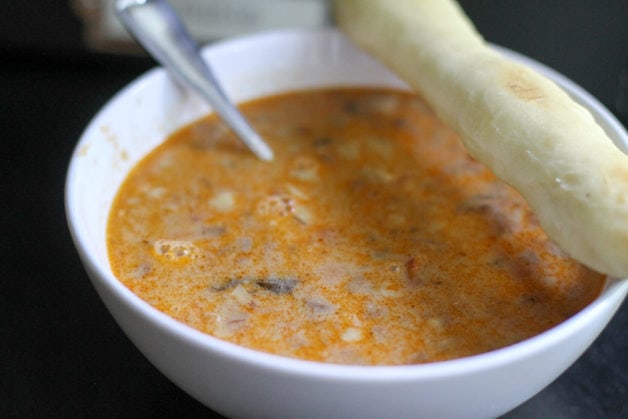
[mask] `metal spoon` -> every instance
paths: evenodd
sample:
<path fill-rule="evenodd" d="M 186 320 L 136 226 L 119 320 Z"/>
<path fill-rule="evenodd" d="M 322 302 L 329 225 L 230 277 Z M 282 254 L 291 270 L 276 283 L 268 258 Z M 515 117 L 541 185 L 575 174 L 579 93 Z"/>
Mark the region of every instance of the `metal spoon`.
<path fill-rule="evenodd" d="M 273 156 L 272 150 L 252 128 L 246 120 L 225 94 L 212 72 L 209 66 L 199 55 L 198 48 L 171 6 L 166 0 L 116 0 L 116 13 L 127 29 L 150 54 L 173 75 L 194 91 L 207 100 L 221 117 L 256 156 L 263 160 L 272 160 Z"/>

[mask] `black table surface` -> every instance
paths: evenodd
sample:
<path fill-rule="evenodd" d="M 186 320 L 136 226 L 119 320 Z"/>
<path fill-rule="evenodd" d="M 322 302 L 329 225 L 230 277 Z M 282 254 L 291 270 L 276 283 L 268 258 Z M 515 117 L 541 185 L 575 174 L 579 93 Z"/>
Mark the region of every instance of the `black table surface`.
<path fill-rule="evenodd" d="M 219 417 L 174 386 L 139 353 L 113 321 L 90 284 L 71 241 L 64 215 L 63 195 L 66 167 L 75 144 L 92 115 L 121 87 L 154 65 L 148 58 L 118 56 L 88 52 L 80 44 L 79 26 L 64 3 L 50 1 L 44 10 L 24 9 L 29 2 L 14 2 L 0 19 L 0 75 L 2 175 L 0 179 L 2 203 L 0 303 L 0 417 Z M 628 72 L 628 0 L 575 1 L 463 0 L 463 5 L 487 39 L 527 54 L 559 70 L 594 94 L 626 125 L 625 93 L 620 86 L 620 74 Z M 613 320 L 592 346 L 571 368 L 539 394 L 504 417 L 513 418 L 628 418 L 628 303 L 624 303 Z M 39 28 L 25 19 L 25 12 L 43 25 Z M 58 19 L 59 25 L 50 24 L 51 18 Z"/>

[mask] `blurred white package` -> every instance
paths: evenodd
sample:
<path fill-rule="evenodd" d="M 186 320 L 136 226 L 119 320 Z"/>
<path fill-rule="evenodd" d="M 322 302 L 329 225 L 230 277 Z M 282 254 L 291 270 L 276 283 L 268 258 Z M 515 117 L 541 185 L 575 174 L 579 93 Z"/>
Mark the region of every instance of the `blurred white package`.
<path fill-rule="evenodd" d="M 320 27 L 330 23 L 329 0 L 169 0 L 173 7 L 178 13 L 196 40 L 202 45 L 221 38 L 252 32 L 275 28 L 292 27 Z M 100 51 L 109 52 L 132 53 L 142 51 L 129 36 L 114 14 L 112 0 L 70 0 L 73 8 L 84 24 L 84 41 L 89 48 Z"/>

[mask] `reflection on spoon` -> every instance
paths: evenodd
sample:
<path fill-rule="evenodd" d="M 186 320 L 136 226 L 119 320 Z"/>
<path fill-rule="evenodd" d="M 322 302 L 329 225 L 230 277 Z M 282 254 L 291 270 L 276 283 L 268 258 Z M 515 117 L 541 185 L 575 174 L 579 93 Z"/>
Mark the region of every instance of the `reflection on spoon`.
<path fill-rule="evenodd" d="M 117 0 L 116 5 L 117 14 L 127 29 L 149 53 L 173 75 L 208 101 L 220 116 L 256 156 L 263 160 L 272 160 L 273 156 L 272 150 L 252 128 L 246 120 L 225 94 L 208 65 L 199 55 L 197 46 L 170 5 L 166 0 Z"/>

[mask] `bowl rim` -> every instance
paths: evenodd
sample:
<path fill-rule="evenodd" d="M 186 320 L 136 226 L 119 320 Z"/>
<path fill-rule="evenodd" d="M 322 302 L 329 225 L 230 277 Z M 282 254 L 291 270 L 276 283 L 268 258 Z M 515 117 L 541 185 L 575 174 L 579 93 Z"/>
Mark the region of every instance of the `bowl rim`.
<path fill-rule="evenodd" d="M 90 277 L 92 283 L 104 286 L 122 302 L 157 327 L 184 340 L 189 344 L 214 352 L 226 359 L 281 373 L 342 381 L 359 381 L 363 383 L 400 382 L 432 379 L 471 373 L 480 370 L 494 369 L 504 364 L 526 359 L 575 333 L 590 319 L 609 309 L 609 305 L 620 303 L 628 293 L 628 279 L 609 278 L 605 287 L 597 298 L 576 314 L 559 324 L 535 336 L 505 347 L 476 355 L 431 363 L 406 365 L 347 365 L 310 361 L 262 352 L 225 341 L 195 329 L 154 308 L 123 285 L 113 274 L 103 267 L 103 262 L 97 260 L 88 239 L 77 223 L 78 216 L 76 206 L 77 195 L 74 190 L 77 168 L 77 157 L 91 127 L 95 126 L 100 116 L 132 92 L 163 80 L 164 69 L 158 67 L 147 71 L 126 85 L 101 107 L 83 132 L 70 159 L 65 185 L 65 206 L 66 218 L 73 241 L 86 268 L 93 273 Z M 628 146 L 628 133 L 614 115 L 587 91 L 560 73 L 533 59 L 503 47 L 491 44 L 494 49 L 536 69 L 552 79 L 582 103 L 618 137 Z M 222 40 L 202 49 L 204 57 L 232 49 L 238 50 L 252 42 L 271 41 L 275 38 L 316 37 L 334 37 L 343 36 L 336 28 L 318 29 L 289 29 L 273 30 Z"/>

